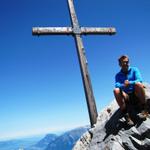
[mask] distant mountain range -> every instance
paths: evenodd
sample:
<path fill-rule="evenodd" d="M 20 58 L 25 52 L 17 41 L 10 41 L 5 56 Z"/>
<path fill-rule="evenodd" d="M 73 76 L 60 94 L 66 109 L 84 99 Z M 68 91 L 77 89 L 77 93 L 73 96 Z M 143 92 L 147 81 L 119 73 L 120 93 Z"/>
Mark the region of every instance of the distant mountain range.
<path fill-rule="evenodd" d="M 27 150 L 45 150 L 47 148 L 48 144 L 54 142 L 56 140 L 58 136 L 55 134 L 47 134 L 46 136 L 35 144 L 27 148 L 24 149 Z"/>
<path fill-rule="evenodd" d="M 66 132 L 60 136 L 56 138 L 56 140 L 52 142 L 50 142 L 45 150 L 71 150 L 76 142 L 81 136 L 81 135 L 87 131 L 89 127 L 81 127 L 83 128 L 79 128 Z"/>
<path fill-rule="evenodd" d="M 42 140 L 34 138 L 31 141 L 31 138 L 29 139 L 14 140 L 6 141 L 1 141 L 0 144 L 0 150 L 34 150 L 71 150 L 76 142 L 81 136 L 84 133 L 89 129 L 89 126 L 84 126 L 86 127 L 82 127 L 71 130 L 64 133 L 58 136 L 59 135 L 53 134 L 47 134 L 44 138 L 40 139 Z"/>

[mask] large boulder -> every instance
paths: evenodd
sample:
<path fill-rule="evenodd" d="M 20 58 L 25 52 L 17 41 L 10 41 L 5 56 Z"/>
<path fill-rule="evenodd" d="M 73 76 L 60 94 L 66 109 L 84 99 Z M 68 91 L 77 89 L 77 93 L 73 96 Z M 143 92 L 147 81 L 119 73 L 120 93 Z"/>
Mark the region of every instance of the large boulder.
<path fill-rule="evenodd" d="M 131 112 L 130 112 L 133 118 L 135 125 L 131 127 L 127 125 L 124 118 L 121 113 L 115 100 L 114 99 L 110 105 L 100 112 L 98 117 L 97 122 L 93 128 L 92 128 L 81 137 L 77 142 L 73 149 L 74 150 L 150 150 L 150 117 L 147 117 L 147 119 L 143 121 L 137 117 L 137 113 L 138 114 L 140 110 L 137 106 L 138 106 L 137 103 L 131 103 L 129 107 L 130 107 Z M 145 84 L 145 89 L 147 105 L 150 106 L 150 86 L 149 84 Z"/>

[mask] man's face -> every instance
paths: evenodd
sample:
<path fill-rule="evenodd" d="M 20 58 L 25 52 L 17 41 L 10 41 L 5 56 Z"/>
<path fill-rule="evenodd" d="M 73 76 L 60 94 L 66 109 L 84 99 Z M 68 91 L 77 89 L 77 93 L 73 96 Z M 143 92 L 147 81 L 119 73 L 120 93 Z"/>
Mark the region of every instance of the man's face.
<path fill-rule="evenodd" d="M 125 58 L 121 60 L 120 65 L 120 66 L 124 72 L 127 72 L 128 71 L 129 63 L 129 59 L 127 58 Z"/>

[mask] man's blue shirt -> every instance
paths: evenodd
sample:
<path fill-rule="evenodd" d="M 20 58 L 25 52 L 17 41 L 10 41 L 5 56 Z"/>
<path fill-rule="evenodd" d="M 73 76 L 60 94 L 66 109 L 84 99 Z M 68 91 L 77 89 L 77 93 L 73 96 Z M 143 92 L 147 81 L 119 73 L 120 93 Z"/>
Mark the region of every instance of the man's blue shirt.
<path fill-rule="evenodd" d="M 120 88 L 121 89 L 127 93 L 133 92 L 134 90 L 134 84 L 137 82 L 142 82 L 142 78 L 139 70 L 137 69 L 139 68 L 133 67 L 129 67 L 127 74 L 125 74 L 122 70 L 118 73 L 116 74 L 115 79 L 115 86 L 116 88 Z M 127 87 L 124 87 L 124 81 L 127 80 L 128 80 L 130 84 L 129 87 L 125 88 Z"/>

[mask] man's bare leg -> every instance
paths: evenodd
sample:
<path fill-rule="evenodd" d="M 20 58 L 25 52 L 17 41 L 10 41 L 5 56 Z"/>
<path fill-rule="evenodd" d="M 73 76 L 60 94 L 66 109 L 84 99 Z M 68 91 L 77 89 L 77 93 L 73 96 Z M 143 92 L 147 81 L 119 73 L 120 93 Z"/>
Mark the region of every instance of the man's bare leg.
<path fill-rule="evenodd" d="M 115 88 L 114 91 L 114 95 L 119 106 L 122 112 L 124 112 L 126 109 L 126 105 L 125 101 L 129 101 L 127 100 L 129 99 L 127 94 L 119 89 L 120 88 Z"/>
<path fill-rule="evenodd" d="M 121 110 L 121 111 L 123 114 L 127 123 L 129 126 L 133 126 L 134 124 L 134 123 L 131 119 L 128 112 L 127 113 L 127 108 L 126 104 L 129 100 L 129 96 L 124 92 L 119 89 L 120 88 L 115 88 L 114 90 L 114 94 L 117 102 Z"/>
<path fill-rule="evenodd" d="M 142 119 L 146 119 L 146 117 L 147 117 L 149 113 L 146 105 L 145 93 L 143 84 L 138 82 L 138 83 L 135 84 L 135 94 L 139 100 L 140 102 L 140 104 L 142 111 L 139 115 L 140 118 Z"/>
<path fill-rule="evenodd" d="M 140 104 L 143 105 L 146 103 L 145 98 L 145 93 L 143 84 L 139 82 L 135 83 L 135 93 L 136 97 L 140 100 Z"/>

